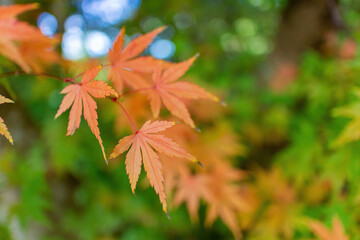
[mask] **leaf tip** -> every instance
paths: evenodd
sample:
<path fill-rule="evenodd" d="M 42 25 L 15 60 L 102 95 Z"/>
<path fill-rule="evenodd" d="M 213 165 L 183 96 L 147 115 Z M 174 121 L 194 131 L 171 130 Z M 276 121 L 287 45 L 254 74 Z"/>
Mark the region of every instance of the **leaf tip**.
<path fill-rule="evenodd" d="M 68 131 L 66 135 L 67 136 L 72 136 L 74 134 L 75 130 L 76 129 L 72 129 L 68 130 Z"/>
<path fill-rule="evenodd" d="M 160 33 L 164 31 L 164 30 L 169 26 L 166 25 L 162 26 L 158 28 L 159 32 Z"/>
<path fill-rule="evenodd" d="M 36 9 L 40 7 L 40 3 L 36 2 L 37 3 L 32 3 L 33 10 L 34 9 Z"/>
<path fill-rule="evenodd" d="M 171 220 L 171 218 L 169 214 L 166 209 L 164 210 L 166 215 L 169 220 Z"/>
<path fill-rule="evenodd" d="M 108 161 L 117 157 L 117 156 L 114 152 L 112 154 L 111 152 L 109 159 L 108 157 Z"/>
<path fill-rule="evenodd" d="M 212 100 L 216 102 L 221 102 L 217 96 L 212 96 Z"/>

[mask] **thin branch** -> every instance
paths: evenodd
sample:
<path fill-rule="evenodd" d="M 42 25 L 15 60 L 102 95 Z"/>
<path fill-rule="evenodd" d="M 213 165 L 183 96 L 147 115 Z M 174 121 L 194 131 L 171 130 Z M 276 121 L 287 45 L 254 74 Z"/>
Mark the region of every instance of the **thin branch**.
<path fill-rule="evenodd" d="M 60 77 L 51 74 L 45 73 L 28 73 L 24 71 L 20 70 L 18 70 L 16 71 L 8 72 L 0 74 L 0 77 L 14 76 L 23 75 L 32 75 L 36 76 L 52 78 L 58 80 L 62 81 L 63 82 L 72 82 L 69 77 L 64 79 Z"/>

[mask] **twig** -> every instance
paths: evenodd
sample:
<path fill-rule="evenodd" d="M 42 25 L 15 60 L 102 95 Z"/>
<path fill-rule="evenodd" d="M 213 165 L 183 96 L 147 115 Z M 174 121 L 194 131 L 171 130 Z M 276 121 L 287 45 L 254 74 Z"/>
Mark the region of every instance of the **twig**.
<path fill-rule="evenodd" d="M 64 78 L 64 79 L 60 77 L 50 74 L 46 73 L 28 73 L 24 71 L 20 70 L 15 71 L 9 72 L 8 72 L 0 74 L 0 77 L 14 76 L 23 75 L 32 75 L 36 76 L 52 78 L 58 80 L 62 81 L 63 82 L 73 82 L 71 78 Z"/>

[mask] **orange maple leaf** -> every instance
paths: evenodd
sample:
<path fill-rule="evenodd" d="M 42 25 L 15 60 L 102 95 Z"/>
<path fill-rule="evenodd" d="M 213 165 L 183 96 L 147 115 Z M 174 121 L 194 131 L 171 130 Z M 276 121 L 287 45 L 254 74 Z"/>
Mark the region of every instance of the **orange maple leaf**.
<path fill-rule="evenodd" d="M 63 100 L 55 117 L 55 119 L 59 116 L 65 111 L 72 105 L 72 107 L 70 111 L 69 120 L 67 131 L 67 135 L 72 135 L 79 126 L 80 124 L 82 113 L 82 109 L 84 109 L 84 117 L 88 124 L 91 130 L 99 142 L 101 147 L 104 158 L 106 161 L 106 157 L 103 145 L 100 136 L 100 132 L 98 126 L 98 116 L 96 111 L 97 105 L 92 96 L 96 98 L 103 98 L 112 95 L 117 96 L 117 93 L 106 83 L 102 81 L 93 80 L 99 72 L 102 67 L 98 66 L 88 70 L 84 75 L 80 83 L 72 84 L 64 88 L 61 92 L 62 94 L 66 94 Z"/>
<path fill-rule="evenodd" d="M 24 59 L 21 55 L 14 41 L 19 41 L 31 39 L 36 38 L 41 34 L 39 30 L 25 22 L 18 21 L 14 18 L 22 12 L 34 9 L 39 5 L 37 4 L 28 4 L 20 5 L 14 4 L 16 5 L 4 6 L 0 6 L 0 54 L 5 56 L 20 66 L 24 71 L 29 72 L 30 70 L 30 66 Z"/>
<path fill-rule="evenodd" d="M 198 221 L 198 215 L 200 203 L 200 199 L 205 195 L 207 195 L 206 191 L 208 191 L 208 180 L 209 180 L 207 176 L 203 174 L 190 174 L 189 171 L 184 171 L 180 173 L 180 177 L 178 181 L 177 191 L 174 197 L 174 203 L 177 207 L 185 201 L 191 220 Z"/>
<path fill-rule="evenodd" d="M 157 35 L 164 30 L 165 27 L 160 27 L 150 32 L 140 36 L 134 39 L 130 42 L 124 48 L 124 42 L 125 28 L 122 28 L 113 45 L 111 49 L 109 50 L 108 55 L 109 60 L 112 66 L 112 68 L 109 73 L 109 79 L 111 79 L 113 83 L 114 87 L 118 93 L 122 93 L 123 89 L 124 83 L 134 88 L 140 88 L 144 83 L 144 79 L 137 73 L 149 73 L 153 72 L 154 66 L 156 66 L 159 60 L 146 56 L 135 58 L 144 51 L 156 36 Z"/>
<path fill-rule="evenodd" d="M 337 216 L 333 218 L 332 223 L 332 229 L 329 229 L 324 225 L 320 222 L 315 220 L 310 220 L 309 222 L 309 226 L 312 231 L 317 237 L 318 239 L 325 240 L 348 240 L 349 238 L 346 234 L 344 230 L 343 226 L 339 218 Z"/>
<path fill-rule="evenodd" d="M 237 217 L 240 212 L 247 212 L 251 210 L 251 206 L 241 192 L 241 186 L 235 182 L 241 180 L 245 176 L 244 172 L 234 168 L 231 165 L 224 162 L 224 163 L 218 165 L 212 172 L 208 174 L 209 182 L 208 180 L 207 191 L 204 191 L 205 195 L 203 196 L 208 205 L 205 224 L 209 226 L 218 218 L 220 218 L 227 225 L 234 235 L 235 239 L 240 239 L 241 235 L 239 223 Z"/>
<path fill-rule="evenodd" d="M 256 209 L 257 201 L 254 201 L 253 194 L 247 190 L 247 184 L 240 182 L 248 175 L 244 172 L 231 166 L 230 161 L 232 157 L 245 154 L 245 150 L 243 146 L 239 144 L 239 140 L 228 127 L 226 122 L 217 126 L 207 133 L 197 134 L 189 128 L 183 125 L 172 128 L 168 130 L 167 134 L 183 145 L 187 146 L 198 158 L 204 164 L 205 168 L 197 168 L 195 174 L 189 171 L 189 166 L 185 164 L 185 161 L 172 161 L 175 159 L 165 159 L 162 156 L 162 161 L 164 168 L 165 186 L 168 193 L 174 192 L 174 205 L 176 206 L 185 203 L 189 213 L 191 220 L 198 220 L 199 207 L 202 199 L 208 206 L 205 223 L 209 226 L 219 217 L 231 231 L 237 240 L 241 237 L 241 228 L 244 222 L 238 220 L 239 217 L 248 216 Z"/>
<path fill-rule="evenodd" d="M 134 193 L 141 169 L 142 162 L 151 185 L 159 196 L 161 202 L 163 206 L 163 210 L 167 213 L 166 197 L 163 184 L 164 180 L 161 163 L 158 155 L 154 150 L 172 157 L 188 159 L 194 162 L 197 162 L 196 158 L 187 152 L 169 138 L 159 134 L 155 134 L 173 126 L 176 122 L 158 121 L 151 122 L 150 120 L 143 125 L 141 129 L 137 131 L 132 135 L 122 138 L 118 143 L 109 157 L 114 158 L 129 149 L 125 161 L 127 173 L 129 176 L 132 192 Z"/>
<path fill-rule="evenodd" d="M 40 72 L 44 70 L 44 67 L 49 66 L 52 64 L 58 63 L 61 59 L 59 55 L 55 49 L 60 39 L 58 35 L 52 38 L 48 38 L 42 34 L 38 34 L 38 36 L 33 38 L 34 39 L 23 40 L 19 46 L 19 50 L 23 58 L 28 64 L 34 72 Z"/>
<path fill-rule="evenodd" d="M 218 98 L 197 85 L 187 82 L 174 82 L 177 80 L 186 73 L 186 72 L 193 63 L 197 57 L 197 55 L 187 60 L 170 66 L 163 71 L 161 64 L 157 67 L 153 75 L 153 87 L 146 92 L 150 101 L 150 103 L 154 118 L 157 118 L 160 112 L 162 102 L 167 109 L 175 116 L 181 119 L 193 128 L 195 128 L 195 124 L 191 118 L 190 114 L 182 100 L 182 98 L 189 99 L 209 99 L 214 101 L 218 101 Z"/>
<path fill-rule="evenodd" d="M 13 139 L 4 122 L 2 118 L 0 116 L 0 134 L 4 136 L 8 139 L 11 144 L 13 144 Z M 0 104 L 7 103 L 13 103 L 13 101 L 1 95 L 0 96 Z"/>
<path fill-rule="evenodd" d="M 239 180 L 243 178 L 245 174 L 237 169 L 236 169 L 225 163 L 219 163 L 217 167 L 208 172 L 208 168 L 205 168 L 203 173 L 193 174 L 189 173 L 189 171 L 183 171 L 179 176 L 179 178 L 174 199 L 174 204 L 177 206 L 183 203 L 186 203 L 191 219 L 197 221 L 198 219 L 200 200 L 203 198 L 208 205 L 206 216 L 205 223 L 208 226 L 212 225 L 215 220 L 219 218 L 230 228 L 236 240 L 241 238 L 240 225 L 237 218 L 241 212 L 247 212 L 251 210 L 251 206 L 241 190 L 241 185 L 237 184 Z"/>

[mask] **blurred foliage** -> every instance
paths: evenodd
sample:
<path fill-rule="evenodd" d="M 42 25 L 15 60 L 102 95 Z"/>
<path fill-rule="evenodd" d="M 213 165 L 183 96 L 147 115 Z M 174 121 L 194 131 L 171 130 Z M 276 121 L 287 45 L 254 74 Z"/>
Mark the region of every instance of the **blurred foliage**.
<path fill-rule="evenodd" d="M 170 34 L 177 51 L 171 61 L 182 61 L 198 52 L 200 56 L 186 76 L 222 97 L 228 107 L 200 102 L 189 105 L 193 118 L 203 132 L 196 133 L 184 126 L 179 126 L 170 134 L 201 161 L 209 164 L 202 170 L 187 164 L 188 176 L 200 176 L 211 169 L 211 161 L 223 161 L 230 170 L 241 170 L 241 179 L 224 179 L 239 187 L 242 199 L 248 204 L 236 213 L 237 226 L 241 229 L 243 239 L 322 239 L 318 229 L 325 225 L 328 231 L 342 228 L 353 239 L 360 239 L 360 194 L 359 190 L 360 174 L 360 102 L 359 98 L 360 58 L 356 48 L 345 49 L 349 36 L 342 32 L 336 34 L 337 49 L 350 52 L 351 58 L 337 53 L 325 57 L 315 50 L 305 51 L 298 66 L 298 73 L 280 92 L 271 88 L 271 83 L 259 80 L 259 73 L 267 73 L 266 60 L 273 50 L 281 14 L 288 1 L 274 0 L 204 0 L 198 1 L 184 0 L 180 1 L 143 1 L 136 15 L 124 23 L 129 33 L 147 32 L 161 25 L 170 25 L 163 35 Z M 21 126 L 10 121 L 15 118 L 10 105 L 1 113 L 14 137 L 14 147 L 2 138 L 0 152 L 0 239 L 40 239 L 49 240 L 72 239 L 86 240 L 179 239 L 233 239 L 233 227 L 222 218 L 208 224 L 209 201 L 201 199 L 197 216 L 178 196 L 171 186 L 167 186 L 171 222 L 165 217 L 155 192 L 148 185 L 143 170 L 136 198 L 131 192 L 122 157 L 108 166 L 104 164 L 98 144 L 86 124 L 82 124 L 75 136 L 65 137 L 67 118 L 53 119 L 62 97 L 59 92 L 66 84 L 46 78 L 22 75 L 0 78 L 4 94 L 16 101 L 17 109 L 27 116 Z M 129 134 L 130 129 L 122 114 L 105 100 L 99 100 L 99 122 L 105 149 L 112 149 L 119 138 Z M 353 0 L 340 0 L 339 4 L 344 20 L 351 32 L 355 46 L 360 42 L 360 2 Z M 123 101 L 138 124 L 151 116 L 146 102 L 135 94 Z M 55 8 L 59 1 L 39 1 L 41 8 L 60 16 L 64 10 L 67 16 L 76 11 L 76 1 L 63 1 L 59 10 Z M 55 66 L 49 69 L 52 74 L 64 77 L 82 68 L 80 64 L 66 70 Z M 1 73 L 16 70 L 16 65 L 1 57 Z M 25 136 L 18 132 L 28 128 L 34 129 Z M 164 168 L 180 165 L 169 161 Z M 34 23 L 33 13 L 26 16 Z M 230 171 L 221 177 L 232 177 Z"/>

